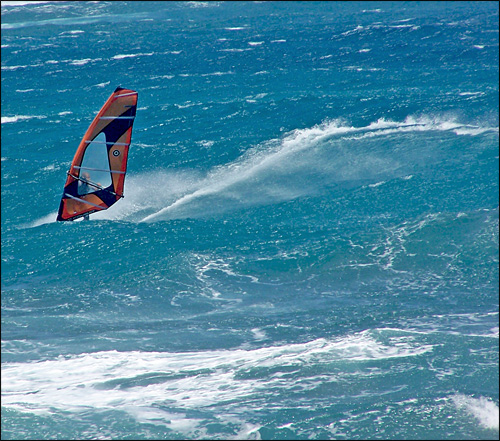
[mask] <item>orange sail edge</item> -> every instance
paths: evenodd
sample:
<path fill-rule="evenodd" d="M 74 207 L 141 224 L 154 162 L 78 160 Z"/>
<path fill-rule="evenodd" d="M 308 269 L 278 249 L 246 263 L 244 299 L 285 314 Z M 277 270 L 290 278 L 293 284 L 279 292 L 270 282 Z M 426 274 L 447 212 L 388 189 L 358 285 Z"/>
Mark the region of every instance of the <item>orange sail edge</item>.
<path fill-rule="evenodd" d="M 105 210 L 123 197 L 124 181 L 127 168 L 128 152 L 131 141 L 132 128 L 136 113 L 138 93 L 134 90 L 118 87 L 106 101 L 91 123 L 77 148 L 69 170 L 61 199 L 57 217 L 57 221 L 71 221 L 95 212 Z"/>
<path fill-rule="evenodd" d="M 96 212 L 105 210 L 108 208 L 110 208 L 101 201 L 101 205 L 96 204 L 95 202 L 99 202 L 97 197 L 94 197 L 92 202 L 77 198 L 74 199 L 68 195 L 66 195 L 66 198 L 62 198 L 59 213 L 58 220 L 74 220 Z M 61 219 L 59 219 L 60 215 Z"/>

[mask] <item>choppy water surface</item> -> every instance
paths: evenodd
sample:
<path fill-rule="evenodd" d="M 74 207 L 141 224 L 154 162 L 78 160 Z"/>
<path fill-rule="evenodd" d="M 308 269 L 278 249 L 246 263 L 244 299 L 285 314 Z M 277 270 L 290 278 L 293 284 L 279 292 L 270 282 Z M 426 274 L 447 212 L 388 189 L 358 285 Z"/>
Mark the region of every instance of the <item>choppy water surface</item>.
<path fill-rule="evenodd" d="M 498 439 L 498 141 L 498 2 L 2 2 L 2 439 Z M 139 91 L 139 99 L 123 200 L 86 222 L 56 223 L 55 218 L 67 170 L 79 141 L 102 104 L 118 85 Z"/>

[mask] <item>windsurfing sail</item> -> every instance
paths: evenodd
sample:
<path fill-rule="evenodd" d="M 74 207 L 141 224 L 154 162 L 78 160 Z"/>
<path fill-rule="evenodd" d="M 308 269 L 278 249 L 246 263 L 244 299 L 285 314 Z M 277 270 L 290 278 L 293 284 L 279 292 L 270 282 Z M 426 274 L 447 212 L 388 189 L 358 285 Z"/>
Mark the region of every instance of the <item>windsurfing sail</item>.
<path fill-rule="evenodd" d="M 77 149 L 68 173 L 56 221 L 71 221 L 98 211 L 106 210 L 123 196 L 129 146 L 131 141 L 132 128 L 136 112 L 138 95 L 136 91 L 118 87 L 107 100 L 87 130 Z"/>

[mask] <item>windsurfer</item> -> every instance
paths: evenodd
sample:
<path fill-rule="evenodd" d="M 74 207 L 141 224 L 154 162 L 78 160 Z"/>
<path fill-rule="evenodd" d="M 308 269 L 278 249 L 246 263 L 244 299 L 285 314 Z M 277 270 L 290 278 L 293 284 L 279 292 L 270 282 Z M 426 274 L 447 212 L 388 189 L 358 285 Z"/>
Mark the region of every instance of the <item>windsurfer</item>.
<path fill-rule="evenodd" d="M 91 212 L 106 210 L 123 196 L 123 190 L 128 149 L 131 139 L 132 127 L 136 113 L 137 101 L 137 92 L 132 90 L 118 87 L 104 104 L 85 133 L 77 149 L 70 167 L 59 206 L 57 221 L 68 221 L 82 217 Z M 114 140 L 106 139 L 110 133 Z M 100 148 L 101 144 L 106 147 Z"/>
<path fill-rule="evenodd" d="M 83 172 L 78 183 L 78 194 L 82 195 L 90 193 L 92 189 L 91 185 L 88 184 L 92 181 L 90 181 L 90 174 L 87 172 Z"/>
<path fill-rule="evenodd" d="M 94 183 L 91 179 L 90 173 L 86 171 L 84 172 L 83 172 L 79 180 L 78 185 L 78 194 L 83 195 L 90 193 L 95 191 L 101 187 L 101 183 Z"/>

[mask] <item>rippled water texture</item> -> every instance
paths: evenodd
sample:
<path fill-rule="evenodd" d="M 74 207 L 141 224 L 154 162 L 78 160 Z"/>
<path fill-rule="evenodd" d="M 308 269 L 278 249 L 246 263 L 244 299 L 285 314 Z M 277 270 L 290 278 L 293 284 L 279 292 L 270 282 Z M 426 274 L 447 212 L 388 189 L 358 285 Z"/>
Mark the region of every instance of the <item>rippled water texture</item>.
<path fill-rule="evenodd" d="M 2 2 L 1 152 L 2 162 L 2 439 L 498 439 L 498 197 L 498 2 L 120 2 Z M 139 96 L 125 183 L 125 198 L 85 222 L 55 222 L 66 173 L 83 134 L 109 95 L 118 85 L 138 91 Z"/>

